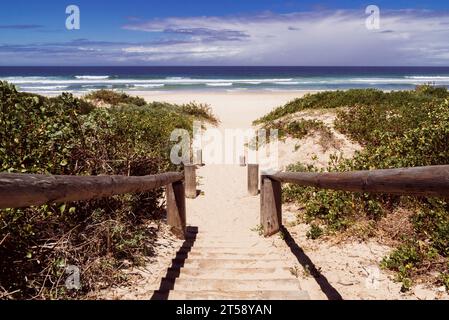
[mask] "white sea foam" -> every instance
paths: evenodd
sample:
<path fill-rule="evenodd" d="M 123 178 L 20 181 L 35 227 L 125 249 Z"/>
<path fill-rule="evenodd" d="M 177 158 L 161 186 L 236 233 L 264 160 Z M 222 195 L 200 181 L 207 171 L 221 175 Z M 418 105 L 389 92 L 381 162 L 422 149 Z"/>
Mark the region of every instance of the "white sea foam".
<path fill-rule="evenodd" d="M 137 88 L 154 88 L 163 87 L 166 85 L 164 84 L 134 84 L 133 86 Z"/>
<path fill-rule="evenodd" d="M 300 85 L 307 87 L 323 88 L 327 90 L 333 87 L 341 87 L 345 88 L 354 87 L 386 87 L 391 86 L 392 88 L 407 87 L 428 83 L 434 83 L 438 85 L 449 85 L 449 76 L 441 75 L 416 75 L 358 76 L 354 75 L 345 77 L 333 76 L 300 77 L 292 78 L 259 78 L 255 77 L 234 79 L 226 78 L 207 78 L 171 77 L 161 77 L 157 79 L 127 78 L 128 79 L 109 76 L 91 75 L 81 75 L 73 77 L 37 76 L 15 76 L 5 77 L 1 79 L 20 86 L 22 90 L 38 92 L 36 91 L 75 90 L 82 90 L 106 88 L 136 89 L 147 90 L 152 92 L 157 88 L 172 86 L 182 87 L 185 86 L 195 86 L 232 88 L 233 89 L 241 87 L 250 88 L 260 88 L 269 87 L 274 89 L 277 87 L 282 90 L 298 88 L 294 85 Z"/>
<path fill-rule="evenodd" d="M 27 90 L 28 93 L 37 93 L 42 95 L 55 96 L 61 95 L 65 91 L 57 90 Z M 75 93 L 73 90 L 72 93 Z"/>
<path fill-rule="evenodd" d="M 225 82 L 221 83 L 218 82 L 214 83 L 206 83 L 207 86 L 220 87 L 228 87 L 233 85 L 233 83 L 231 82 Z"/>
<path fill-rule="evenodd" d="M 409 79 L 424 80 L 440 80 L 449 81 L 449 76 L 406 76 L 405 78 Z"/>
<path fill-rule="evenodd" d="M 121 85 L 130 84 L 197 84 L 220 83 L 251 83 L 253 82 L 262 83 L 285 82 L 292 81 L 292 79 L 109 79 L 91 79 L 93 78 L 85 79 L 60 79 L 40 77 L 39 78 L 33 77 L 15 77 L 4 80 L 17 84 L 74 84 L 72 85 L 81 84 L 123 84 Z"/>
<path fill-rule="evenodd" d="M 307 90 L 290 89 L 282 88 L 265 88 L 264 91 L 275 92 L 307 92 Z"/>
<path fill-rule="evenodd" d="M 377 84 L 420 84 L 430 82 L 449 83 L 449 77 L 419 77 L 417 76 L 413 77 L 409 77 L 399 78 L 359 78 L 339 79 L 338 82 L 364 83 Z"/>
<path fill-rule="evenodd" d="M 19 87 L 23 90 L 58 90 L 67 88 L 70 86 L 64 85 L 57 85 L 53 86 L 21 86 Z"/>
<path fill-rule="evenodd" d="M 164 79 L 171 80 L 188 80 L 191 78 L 183 77 L 167 77 Z"/>
<path fill-rule="evenodd" d="M 75 76 L 76 79 L 83 80 L 103 80 L 111 78 L 108 76 L 97 76 L 85 75 L 81 75 L 79 76 Z"/>
<path fill-rule="evenodd" d="M 235 88 L 231 89 L 226 89 L 227 92 L 241 92 L 248 91 L 248 88 Z"/>
<path fill-rule="evenodd" d="M 273 82 L 274 84 L 281 85 L 296 85 L 300 83 L 296 81 L 291 81 L 289 82 Z"/>

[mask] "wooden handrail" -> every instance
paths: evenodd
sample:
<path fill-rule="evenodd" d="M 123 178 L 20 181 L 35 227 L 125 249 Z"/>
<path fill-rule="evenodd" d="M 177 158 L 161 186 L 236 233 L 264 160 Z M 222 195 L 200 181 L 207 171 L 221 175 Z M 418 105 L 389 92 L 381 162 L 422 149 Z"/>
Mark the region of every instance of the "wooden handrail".
<path fill-rule="evenodd" d="M 449 197 L 449 165 L 440 165 L 438 166 L 416 167 L 411 168 L 389 169 L 371 170 L 347 172 L 327 173 L 293 172 L 284 172 L 262 176 L 261 199 L 261 223 L 264 229 L 264 234 L 268 236 L 278 232 L 282 224 L 281 197 L 281 183 L 290 183 L 302 186 L 312 187 L 353 192 L 380 193 L 388 194 L 421 196 L 444 197 Z"/>
<path fill-rule="evenodd" d="M 32 206 L 37 206 L 49 203 L 61 203 L 88 200 L 107 197 L 129 193 L 146 192 L 166 186 L 167 208 L 167 222 L 179 237 L 183 238 L 186 230 L 184 173 L 177 172 L 164 173 L 146 176 L 68 176 L 0 173 L 0 209 L 9 208 L 20 208 Z M 189 172 L 193 172 L 195 168 L 189 168 Z M 189 181 L 189 185 L 194 184 Z"/>
<path fill-rule="evenodd" d="M 291 183 L 299 185 L 327 189 L 357 192 L 382 193 L 405 195 L 409 195 L 445 197 L 449 195 L 449 165 L 442 165 L 440 166 L 416 167 L 411 168 L 389 169 L 372 170 L 336 173 L 320 173 L 292 172 L 278 173 L 267 177 L 282 183 Z"/>
<path fill-rule="evenodd" d="M 0 174 L 0 208 L 16 208 L 32 206 L 36 206 L 48 203 L 58 203 L 87 200 L 129 193 L 144 192 L 153 190 L 183 179 L 183 173 L 170 172 L 148 176 L 69 176 L 22 174 L 12 174 L 4 173 Z"/>

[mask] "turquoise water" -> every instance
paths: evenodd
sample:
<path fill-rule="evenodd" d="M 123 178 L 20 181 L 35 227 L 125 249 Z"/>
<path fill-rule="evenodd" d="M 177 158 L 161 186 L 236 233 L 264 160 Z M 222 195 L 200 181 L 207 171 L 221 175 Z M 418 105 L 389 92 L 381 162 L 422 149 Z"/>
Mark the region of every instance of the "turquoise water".
<path fill-rule="evenodd" d="M 375 88 L 385 90 L 393 90 L 412 89 L 417 85 L 430 83 L 439 86 L 449 87 L 449 67 L 0 67 L 0 80 L 8 81 L 18 86 L 20 90 L 39 93 L 84 92 L 101 89 L 111 89 L 137 91 L 206 90 L 213 91 L 260 91 L 309 90 L 331 90 L 355 88 Z"/>

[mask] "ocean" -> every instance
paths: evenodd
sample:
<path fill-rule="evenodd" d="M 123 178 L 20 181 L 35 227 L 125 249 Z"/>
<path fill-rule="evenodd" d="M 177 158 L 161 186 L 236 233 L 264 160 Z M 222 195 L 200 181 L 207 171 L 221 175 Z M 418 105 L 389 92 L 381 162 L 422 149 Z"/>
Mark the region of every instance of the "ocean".
<path fill-rule="evenodd" d="M 375 88 L 383 90 L 396 90 L 413 89 L 416 85 L 425 84 L 432 84 L 438 86 L 449 87 L 449 67 L 0 67 L 0 80 L 15 84 L 22 91 L 32 92 L 44 94 L 57 94 L 63 92 L 83 93 L 100 89 L 108 89 L 134 91 L 169 91 L 173 90 L 204 91 L 261 91 L 308 90 L 336 90 L 354 88 Z"/>

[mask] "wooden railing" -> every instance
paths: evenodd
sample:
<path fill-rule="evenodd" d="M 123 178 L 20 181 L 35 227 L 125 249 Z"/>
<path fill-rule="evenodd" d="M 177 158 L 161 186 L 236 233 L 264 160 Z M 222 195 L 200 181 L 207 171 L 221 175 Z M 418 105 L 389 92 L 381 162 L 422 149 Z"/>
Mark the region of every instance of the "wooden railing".
<path fill-rule="evenodd" d="M 147 176 L 68 176 L 0 173 L 0 209 L 9 208 L 20 208 L 32 206 L 37 206 L 49 203 L 61 203 L 88 200 L 107 197 L 129 193 L 146 192 L 166 186 L 167 222 L 178 237 L 184 238 L 186 228 L 185 195 L 193 199 L 196 195 L 196 183 L 195 166 L 185 166 L 185 172 L 171 172 Z"/>
<path fill-rule="evenodd" d="M 261 180 L 261 193 L 260 198 L 261 202 L 260 215 L 265 237 L 269 236 L 278 232 L 282 224 L 282 199 L 281 183 L 288 183 L 306 187 L 314 187 L 319 188 L 354 192 L 371 193 L 379 193 L 401 195 L 428 196 L 433 197 L 449 197 L 449 165 L 442 165 L 440 166 L 434 166 L 394 169 L 359 171 L 335 173 L 282 172 L 271 175 L 262 175 Z"/>

